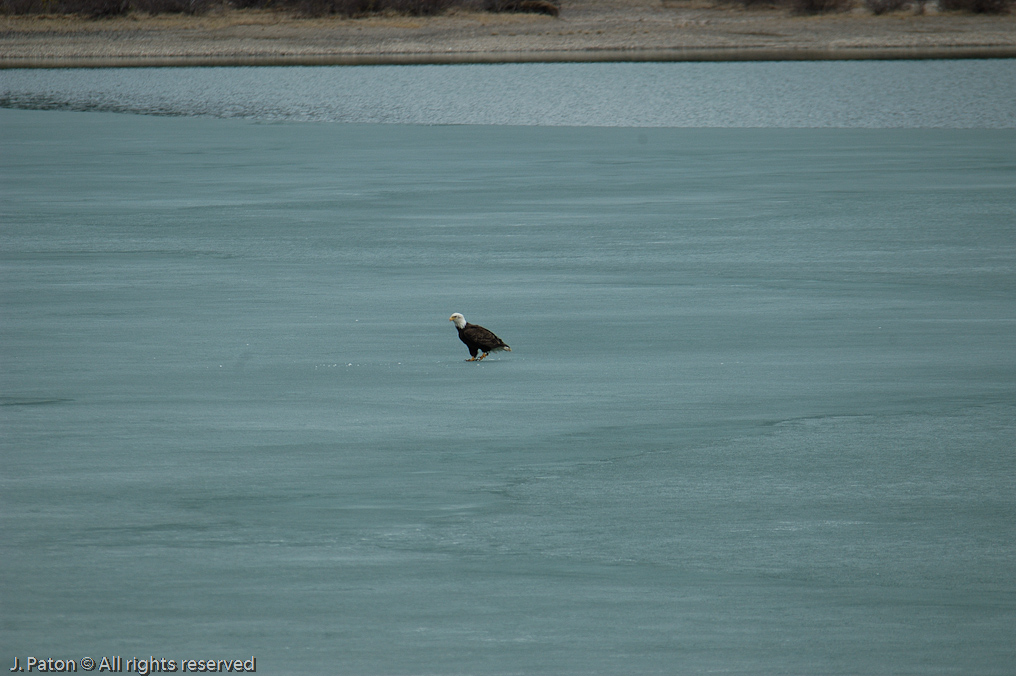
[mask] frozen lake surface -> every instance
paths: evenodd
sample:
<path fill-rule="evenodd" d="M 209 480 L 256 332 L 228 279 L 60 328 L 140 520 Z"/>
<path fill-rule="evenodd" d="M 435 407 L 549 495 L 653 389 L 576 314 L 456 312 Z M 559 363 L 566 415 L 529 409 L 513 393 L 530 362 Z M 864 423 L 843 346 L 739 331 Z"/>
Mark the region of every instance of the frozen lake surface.
<path fill-rule="evenodd" d="M 268 674 L 887 674 L 1010 674 L 1016 661 L 1016 135 L 1013 129 L 825 129 L 343 124 L 177 111 L 171 116 L 0 109 L 0 454 L 0 657 L 83 657 L 250 658 Z M 455 311 L 496 331 L 514 350 L 471 364 L 447 317 Z"/>

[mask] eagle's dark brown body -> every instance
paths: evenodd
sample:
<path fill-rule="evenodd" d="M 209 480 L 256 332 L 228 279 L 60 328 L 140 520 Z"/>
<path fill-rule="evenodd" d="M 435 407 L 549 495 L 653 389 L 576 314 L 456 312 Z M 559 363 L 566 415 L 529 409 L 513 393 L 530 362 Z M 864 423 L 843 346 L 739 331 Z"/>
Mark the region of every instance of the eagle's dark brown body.
<path fill-rule="evenodd" d="M 490 352 L 500 350 L 511 351 L 510 347 L 491 331 L 481 326 L 467 323 L 461 315 L 457 313 L 449 319 L 455 323 L 460 340 L 467 346 L 471 356 L 470 361 L 484 359 Z M 483 356 L 476 357 L 481 351 Z"/>

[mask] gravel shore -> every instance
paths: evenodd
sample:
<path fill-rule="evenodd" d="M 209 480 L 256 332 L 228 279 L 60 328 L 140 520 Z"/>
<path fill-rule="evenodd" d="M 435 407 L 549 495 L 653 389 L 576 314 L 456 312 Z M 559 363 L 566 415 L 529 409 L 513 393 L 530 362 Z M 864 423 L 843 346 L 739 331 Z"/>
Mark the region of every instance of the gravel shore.
<path fill-rule="evenodd" d="M 134 16 L 96 21 L 54 16 L 0 18 L 0 67 L 97 67 L 120 66 L 453 63 L 552 61 L 609 61 L 945 58 L 1016 58 L 1016 15 L 988 16 L 928 12 L 919 16 L 909 12 L 875 16 L 866 10 L 810 17 L 792 16 L 784 9 L 743 9 L 693 1 L 653 0 L 565 0 L 559 17 L 530 14 L 491 14 L 458 10 L 429 18 L 399 17 L 304 19 L 269 11 L 232 11 L 208 17 Z"/>

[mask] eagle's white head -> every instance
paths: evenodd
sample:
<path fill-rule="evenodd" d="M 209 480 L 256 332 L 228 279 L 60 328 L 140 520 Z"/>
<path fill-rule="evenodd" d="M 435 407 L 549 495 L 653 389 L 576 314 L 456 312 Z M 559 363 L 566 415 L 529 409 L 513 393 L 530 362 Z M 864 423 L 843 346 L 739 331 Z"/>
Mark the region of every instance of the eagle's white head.
<path fill-rule="evenodd" d="M 458 329 L 463 329 L 466 325 L 466 321 L 463 315 L 459 313 L 453 313 L 449 319 L 449 321 L 452 321 Z"/>

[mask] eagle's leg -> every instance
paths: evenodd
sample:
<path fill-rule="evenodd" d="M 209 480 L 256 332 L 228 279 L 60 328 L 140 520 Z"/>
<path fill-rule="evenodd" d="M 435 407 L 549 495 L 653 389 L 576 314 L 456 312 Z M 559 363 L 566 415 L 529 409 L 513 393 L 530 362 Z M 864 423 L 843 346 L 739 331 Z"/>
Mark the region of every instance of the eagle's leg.
<path fill-rule="evenodd" d="M 465 361 L 476 361 L 479 359 L 475 356 L 476 355 L 472 356 L 468 359 Z"/>
<path fill-rule="evenodd" d="M 486 357 L 487 357 L 489 353 L 487 352 L 483 352 L 481 356 L 479 356 L 478 360 L 482 360 Z"/>

